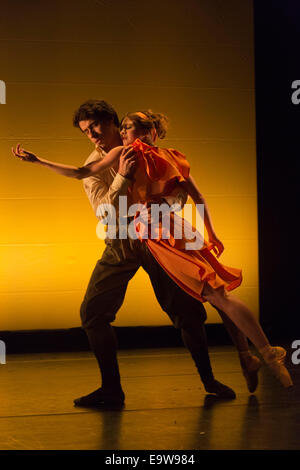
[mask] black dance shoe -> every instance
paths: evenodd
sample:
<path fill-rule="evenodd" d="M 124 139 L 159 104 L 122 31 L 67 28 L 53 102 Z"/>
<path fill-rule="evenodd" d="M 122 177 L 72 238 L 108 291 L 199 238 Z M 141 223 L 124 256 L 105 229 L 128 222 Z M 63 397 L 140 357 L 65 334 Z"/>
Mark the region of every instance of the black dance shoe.
<path fill-rule="evenodd" d="M 109 392 L 105 391 L 101 388 L 100 388 L 85 396 L 78 398 L 74 400 L 74 405 L 80 407 L 105 408 L 121 408 L 124 406 L 125 398 L 124 392 L 121 390 Z"/>
<path fill-rule="evenodd" d="M 204 385 L 206 392 L 216 395 L 218 398 L 227 399 L 231 399 L 231 400 L 236 398 L 236 394 L 235 393 L 231 388 L 221 383 L 215 379 L 213 379 L 210 381 L 205 383 Z"/>

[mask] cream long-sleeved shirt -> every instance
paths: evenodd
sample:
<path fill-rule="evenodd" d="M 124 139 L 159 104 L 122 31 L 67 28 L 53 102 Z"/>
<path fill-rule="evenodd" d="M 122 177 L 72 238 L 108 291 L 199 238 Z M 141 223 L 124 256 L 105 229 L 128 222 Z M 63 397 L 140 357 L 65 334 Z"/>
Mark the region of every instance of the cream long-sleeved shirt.
<path fill-rule="evenodd" d="M 132 183 L 132 181 L 116 172 L 113 168 L 109 168 L 100 173 L 87 178 L 83 179 L 83 183 L 84 189 L 91 204 L 95 214 L 99 205 L 102 204 L 112 204 L 118 212 L 119 195 L 127 195 L 127 201 L 128 207 L 132 204 L 130 194 L 127 194 L 127 190 Z M 170 206 L 175 203 L 180 204 L 182 208 L 187 199 L 187 193 L 182 188 L 178 187 L 172 193 L 163 197 Z M 106 153 L 103 149 L 96 148 L 89 156 L 85 162 L 84 165 L 96 160 L 104 158 Z M 102 217 L 96 215 L 100 221 Z"/>

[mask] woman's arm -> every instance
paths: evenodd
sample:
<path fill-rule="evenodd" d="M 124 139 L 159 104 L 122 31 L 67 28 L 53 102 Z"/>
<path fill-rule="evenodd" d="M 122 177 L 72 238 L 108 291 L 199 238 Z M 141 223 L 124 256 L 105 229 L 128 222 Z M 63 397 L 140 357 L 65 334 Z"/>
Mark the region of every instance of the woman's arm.
<path fill-rule="evenodd" d="M 20 147 L 20 144 L 17 144 L 16 150 L 12 148 L 13 154 L 19 158 L 24 161 L 35 163 L 46 167 L 54 171 L 59 174 L 70 177 L 78 179 L 82 179 L 91 176 L 104 170 L 112 166 L 117 160 L 120 156 L 124 147 L 120 146 L 113 149 L 102 159 L 91 162 L 86 165 L 81 167 L 77 167 L 58 163 L 43 159 L 38 157 L 34 154 L 25 150 Z"/>
<path fill-rule="evenodd" d="M 107 153 L 103 159 L 91 162 L 84 166 L 79 168 L 80 172 L 79 180 L 93 175 L 105 170 L 110 167 L 111 167 L 117 162 L 125 148 L 126 147 L 120 146 L 114 148 Z"/>
<path fill-rule="evenodd" d="M 217 237 L 213 225 L 208 206 L 195 181 L 191 175 L 181 184 L 183 187 L 191 197 L 195 204 L 204 204 L 204 222 L 207 232 L 209 240 L 217 249 L 217 256 L 220 256 L 223 251 L 224 251 L 224 247 L 221 241 Z"/>

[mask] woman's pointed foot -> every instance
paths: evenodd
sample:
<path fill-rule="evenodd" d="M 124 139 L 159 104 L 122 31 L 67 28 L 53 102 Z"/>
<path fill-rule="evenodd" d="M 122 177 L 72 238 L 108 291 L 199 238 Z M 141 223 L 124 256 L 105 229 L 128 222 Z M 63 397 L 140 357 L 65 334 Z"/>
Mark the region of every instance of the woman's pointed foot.
<path fill-rule="evenodd" d="M 258 373 L 262 365 L 261 360 L 257 357 L 251 354 L 250 351 L 239 352 L 241 366 L 242 368 L 243 374 L 246 380 L 247 386 L 250 393 L 254 393 L 257 388 L 258 384 Z"/>
<path fill-rule="evenodd" d="M 266 363 L 271 370 L 275 376 L 281 383 L 285 388 L 289 388 L 293 386 L 293 382 L 289 373 L 287 369 L 284 364 L 286 356 L 286 350 L 283 348 L 278 346 L 274 347 L 266 347 L 261 350 L 260 351 Z"/>

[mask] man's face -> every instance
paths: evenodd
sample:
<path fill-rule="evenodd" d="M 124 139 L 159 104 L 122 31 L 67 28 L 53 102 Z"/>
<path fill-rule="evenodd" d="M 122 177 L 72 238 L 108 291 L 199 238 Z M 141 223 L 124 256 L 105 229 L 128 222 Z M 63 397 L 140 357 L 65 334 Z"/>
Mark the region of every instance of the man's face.
<path fill-rule="evenodd" d="M 82 131 L 96 147 L 100 147 L 104 149 L 110 146 L 113 138 L 115 127 L 113 121 L 107 121 L 99 122 L 93 119 L 88 120 L 84 120 L 79 122 L 79 126 Z"/>

